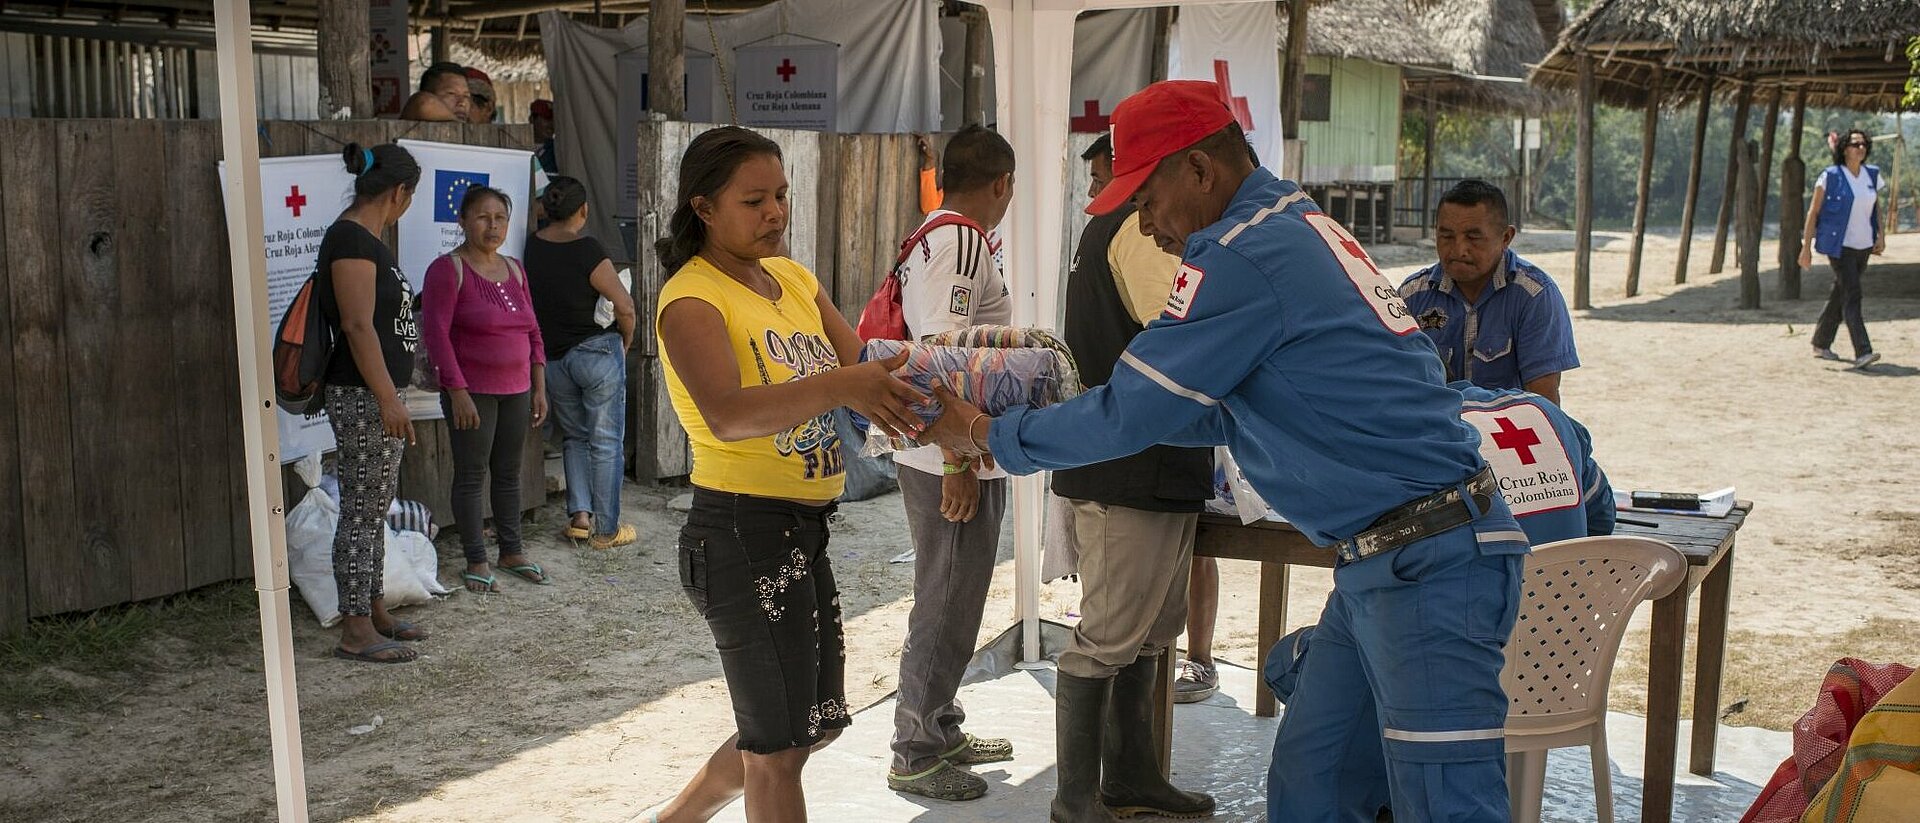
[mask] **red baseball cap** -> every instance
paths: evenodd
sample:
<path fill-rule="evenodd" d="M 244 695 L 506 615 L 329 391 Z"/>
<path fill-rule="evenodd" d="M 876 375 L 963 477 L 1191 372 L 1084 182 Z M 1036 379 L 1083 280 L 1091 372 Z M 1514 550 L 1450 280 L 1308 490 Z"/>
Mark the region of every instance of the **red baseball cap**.
<path fill-rule="evenodd" d="M 543 117 L 551 119 L 554 117 L 553 104 L 551 100 L 543 99 L 535 99 L 529 106 L 530 117 Z"/>
<path fill-rule="evenodd" d="M 470 79 L 478 80 L 490 84 L 491 86 L 492 82 L 489 75 L 481 69 L 473 67 L 467 67 L 464 71 L 465 75 Z"/>
<path fill-rule="evenodd" d="M 1163 159 L 1191 146 L 1234 122 L 1234 116 L 1222 99 L 1218 84 L 1211 81 L 1173 80 L 1154 83 L 1118 103 L 1111 117 L 1113 179 L 1085 210 L 1097 216 L 1114 210 L 1130 199 Z"/>

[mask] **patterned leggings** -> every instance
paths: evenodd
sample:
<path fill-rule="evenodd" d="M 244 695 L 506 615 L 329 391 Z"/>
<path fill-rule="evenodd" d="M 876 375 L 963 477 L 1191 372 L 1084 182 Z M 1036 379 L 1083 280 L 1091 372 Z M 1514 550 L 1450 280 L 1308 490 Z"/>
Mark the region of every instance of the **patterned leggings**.
<path fill-rule="evenodd" d="M 396 494 L 404 440 L 385 435 L 378 401 L 370 388 L 349 386 L 328 386 L 325 405 L 337 442 L 337 472 L 340 490 L 340 515 L 333 546 L 333 564 L 342 616 L 370 616 L 372 603 L 383 596 L 385 515 Z"/>

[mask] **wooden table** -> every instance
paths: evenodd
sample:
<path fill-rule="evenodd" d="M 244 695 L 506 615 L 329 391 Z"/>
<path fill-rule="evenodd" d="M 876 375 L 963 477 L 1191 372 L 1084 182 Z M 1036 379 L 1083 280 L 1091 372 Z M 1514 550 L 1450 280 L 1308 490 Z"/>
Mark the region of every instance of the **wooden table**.
<path fill-rule="evenodd" d="M 1695 686 L 1690 771 L 1703 776 L 1713 773 L 1735 536 L 1753 505 L 1741 500 L 1725 519 L 1642 513 L 1623 513 L 1629 519 L 1657 523 L 1656 527 L 1620 524 L 1616 534 L 1652 537 L 1673 545 L 1688 559 L 1687 583 L 1653 605 L 1642 822 L 1670 822 L 1690 595 L 1699 588 L 1701 600 L 1695 664 Z M 1330 550 L 1318 547 L 1288 524 L 1266 521 L 1243 525 L 1235 518 L 1208 514 L 1201 517 L 1196 540 L 1195 555 L 1261 562 L 1257 673 L 1267 651 L 1284 635 L 1290 566 L 1333 568 L 1335 557 Z M 1159 722 L 1163 764 L 1170 758 L 1171 690 L 1171 657 L 1164 656 Z M 1256 715 L 1269 718 L 1276 713 L 1273 695 L 1262 683 L 1256 690 Z"/>

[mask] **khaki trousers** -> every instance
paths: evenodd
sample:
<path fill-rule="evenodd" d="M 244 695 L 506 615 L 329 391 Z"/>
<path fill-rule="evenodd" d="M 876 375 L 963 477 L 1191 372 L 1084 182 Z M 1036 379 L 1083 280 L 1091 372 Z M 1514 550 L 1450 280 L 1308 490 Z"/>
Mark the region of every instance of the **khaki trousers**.
<path fill-rule="evenodd" d="M 1186 599 L 1198 514 L 1153 512 L 1074 499 L 1074 528 L 1082 590 L 1080 617 L 1069 648 L 1059 655 L 1058 670 L 1082 678 L 1107 678 L 1142 656 L 1152 656 L 1170 647 L 1185 628 Z"/>

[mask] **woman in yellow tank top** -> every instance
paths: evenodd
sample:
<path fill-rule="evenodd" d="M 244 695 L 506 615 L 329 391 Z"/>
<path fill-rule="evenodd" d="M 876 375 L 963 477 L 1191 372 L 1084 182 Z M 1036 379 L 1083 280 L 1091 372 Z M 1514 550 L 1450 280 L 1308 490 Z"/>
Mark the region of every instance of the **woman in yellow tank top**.
<path fill-rule="evenodd" d="M 928 399 L 890 375 L 906 358 L 857 364 L 862 343 L 805 266 L 782 256 L 788 221 L 787 185 L 778 144 L 748 129 L 722 126 L 692 140 L 680 167 L 678 205 L 656 250 L 670 278 L 661 292 L 656 324 L 669 392 L 692 446 L 695 497 L 678 549 L 682 588 L 713 631 L 739 727 L 687 786 L 653 818 L 671 823 L 706 820 L 744 792 L 749 822 L 805 820 L 800 774 L 809 752 L 829 742 L 850 722 L 843 681 L 845 651 L 837 592 L 826 550 L 828 517 L 844 483 L 844 463 L 831 412 L 844 404 L 893 432 L 917 433 L 923 426 L 909 407 Z"/>

